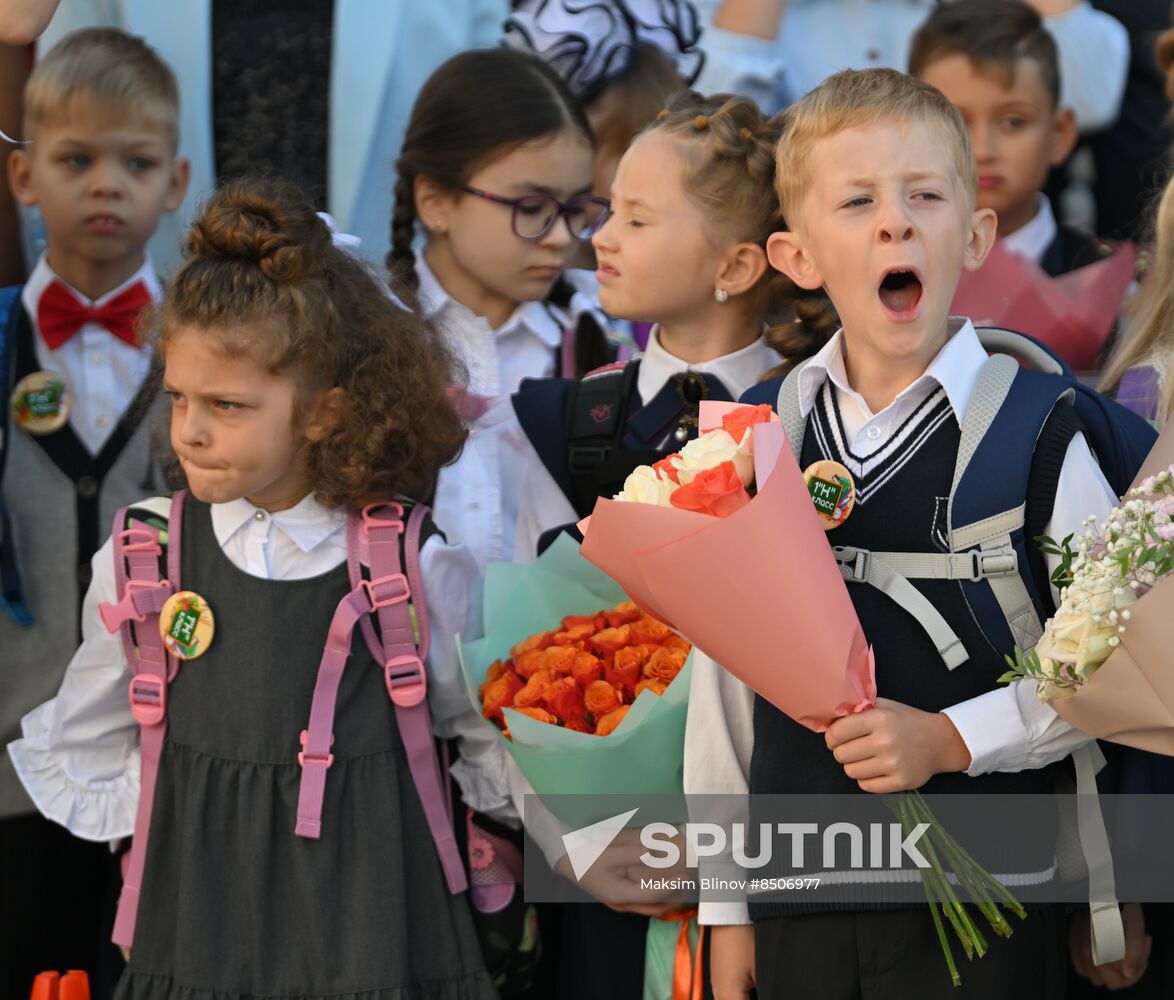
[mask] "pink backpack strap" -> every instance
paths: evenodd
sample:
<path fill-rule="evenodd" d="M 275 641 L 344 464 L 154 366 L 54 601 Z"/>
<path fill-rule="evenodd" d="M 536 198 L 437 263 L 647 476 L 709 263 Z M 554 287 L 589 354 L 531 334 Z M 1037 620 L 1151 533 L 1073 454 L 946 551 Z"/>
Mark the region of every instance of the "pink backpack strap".
<path fill-rule="evenodd" d="M 330 752 L 335 704 L 355 625 L 359 626 L 375 660 L 383 665 L 385 684 L 393 703 L 410 770 L 451 892 L 462 892 L 468 885 L 447 808 L 447 787 L 438 763 L 426 699 L 427 683 L 423 660 L 427 654 L 430 633 L 419 567 L 419 539 L 428 508 L 414 505 L 405 526 L 402 506 L 395 503 L 372 504 L 348 517 L 348 565 L 352 589 L 335 610 L 312 701 L 310 723 L 301 736 L 302 752 L 298 755 L 302 770 L 295 833 L 316 839 L 320 834 L 326 775 L 334 759 Z M 417 648 L 411 617 L 414 606 L 420 638 Z M 362 579 L 361 562 L 370 566 L 371 579 Z M 400 559 L 400 535 L 405 532 L 403 566 Z M 371 613 L 378 619 L 379 635 L 375 634 Z M 413 592 L 418 596 L 413 606 L 408 604 Z"/>
<path fill-rule="evenodd" d="M 162 551 L 158 530 L 133 516 L 128 528 L 126 507 L 117 513 L 114 528 L 115 584 L 121 596 L 116 604 L 101 604 L 98 610 L 108 631 L 120 630 L 127 661 L 133 674 L 128 691 L 132 713 L 140 725 L 141 765 L 140 790 L 133 837 L 112 937 L 115 943 L 128 948 L 132 945 L 141 887 L 159 762 L 166 730 L 167 687 L 178 669 L 178 661 L 167 653 L 157 623 L 165 600 L 179 589 L 179 577 L 184 491 L 174 494 L 168 519 L 167 563 L 169 576 L 161 581 L 158 561 Z"/>

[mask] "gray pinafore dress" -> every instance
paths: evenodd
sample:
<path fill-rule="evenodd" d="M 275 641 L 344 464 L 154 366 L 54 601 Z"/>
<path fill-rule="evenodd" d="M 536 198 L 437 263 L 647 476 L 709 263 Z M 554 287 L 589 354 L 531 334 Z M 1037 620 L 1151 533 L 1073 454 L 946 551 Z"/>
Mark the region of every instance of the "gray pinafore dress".
<path fill-rule="evenodd" d="M 215 639 L 202 657 L 182 664 L 169 689 L 168 729 L 159 768 L 134 946 L 115 1000 L 489 1000 L 497 995 L 483 964 L 465 895 L 449 895 L 401 742 L 382 674 L 357 629 L 337 700 L 333 762 L 326 785 L 321 839 L 306 839 L 293 834 L 299 786 L 299 733 L 306 727 L 320 657 L 335 607 L 349 589 L 345 564 L 315 578 L 295 581 L 262 581 L 235 567 L 222 552 L 212 530 L 209 506 L 188 497 L 183 522 L 181 586 L 207 597 L 216 620 Z"/>

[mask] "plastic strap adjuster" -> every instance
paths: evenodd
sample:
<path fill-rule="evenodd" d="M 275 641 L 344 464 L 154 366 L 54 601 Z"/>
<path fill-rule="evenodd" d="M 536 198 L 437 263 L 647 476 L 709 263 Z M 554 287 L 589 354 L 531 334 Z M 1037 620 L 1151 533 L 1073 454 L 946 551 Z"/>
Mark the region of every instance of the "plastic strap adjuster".
<path fill-rule="evenodd" d="M 402 533 L 404 529 L 403 514 L 403 506 L 395 502 L 381 502 L 367 505 L 361 510 L 361 530 L 364 537 L 368 537 L 370 531 L 373 527 L 394 529 L 397 533 Z M 390 509 L 395 512 L 395 518 L 387 519 L 372 516 L 372 511 Z"/>
<path fill-rule="evenodd" d="M 366 594 L 371 606 L 369 610 L 373 611 L 379 608 L 401 603 L 410 597 L 410 587 L 406 576 L 402 573 L 396 573 L 370 580 L 361 580 L 359 586 Z M 400 587 L 400 591 L 389 596 L 379 596 L 386 586 L 397 582 Z"/>
<path fill-rule="evenodd" d="M 871 554 L 869 550 L 848 546 L 832 547 L 837 562 L 843 567 L 848 567 L 850 578 L 853 582 L 863 582 L 867 580 L 869 559 Z"/>
<path fill-rule="evenodd" d="M 307 730 L 303 730 L 299 738 L 302 749 L 297 756 L 298 762 L 303 768 L 309 764 L 318 765 L 328 769 L 331 767 L 334 761 L 334 755 L 330 752 L 324 757 L 313 756 L 306 753 L 306 746 L 308 742 L 309 735 Z M 329 743 L 332 747 L 334 740 L 333 735 L 331 735 Z"/>
<path fill-rule="evenodd" d="M 99 605 L 99 614 L 108 632 L 114 633 L 127 621 L 143 622 L 148 612 L 137 610 L 134 591 L 159 590 L 168 590 L 170 596 L 171 584 L 166 580 L 153 581 L 132 579 L 127 581 L 122 597 L 115 604 L 103 603 Z M 151 610 L 162 610 L 162 601 L 158 609 Z"/>
<path fill-rule="evenodd" d="M 1016 573 L 1018 569 L 1017 553 L 1013 551 L 987 552 L 976 551 L 972 553 L 973 565 L 971 580 L 977 582 L 986 578 L 1007 576 Z"/>
<path fill-rule="evenodd" d="M 157 557 L 163 552 L 158 543 L 158 537 L 155 532 L 145 528 L 130 528 L 118 533 L 118 539 L 123 553 L 142 552 L 149 552 Z M 132 541 L 138 537 L 141 541 Z"/>
<path fill-rule="evenodd" d="M 427 691 L 426 676 L 423 664 L 418 656 L 410 655 L 402 655 L 391 658 L 384 666 L 385 682 L 390 698 L 397 707 L 410 708 L 419 704 L 424 700 Z"/>
<path fill-rule="evenodd" d="M 161 722 L 166 715 L 167 685 L 166 680 L 150 673 L 140 673 L 131 680 L 129 687 L 129 697 L 132 713 L 137 722 L 144 726 L 153 726 Z"/>

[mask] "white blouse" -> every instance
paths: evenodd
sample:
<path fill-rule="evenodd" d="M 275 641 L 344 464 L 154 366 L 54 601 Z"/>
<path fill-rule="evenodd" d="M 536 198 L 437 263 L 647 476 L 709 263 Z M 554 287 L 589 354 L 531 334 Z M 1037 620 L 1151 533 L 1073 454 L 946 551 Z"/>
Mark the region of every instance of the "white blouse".
<path fill-rule="evenodd" d="M 7 747 L 15 770 L 40 812 L 85 840 L 106 841 L 132 835 L 140 785 L 139 728 L 131 714 L 127 694 L 130 675 L 119 633 L 109 634 L 98 617 L 99 603 L 117 601 L 111 539 L 93 557 L 93 577 L 82 607 L 83 641 L 68 667 L 58 694 L 22 719 L 23 737 Z M 511 823 L 517 820 L 510 799 L 504 752 L 497 732 L 470 703 L 456 653 L 454 634 L 474 638 L 481 632 L 481 578 L 470 551 L 433 535 L 421 548 L 420 567 L 431 624 L 432 643 L 427 665 L 429 707 L 436 736 L 458 738 L 462 755 L 451 769 L 466 802 L 475 809 Z M 293 580 L 317 576 L 346 559 L 346 512 L 324 507 L 311 495 L 289 510 L 270 514 L 241 499 L 212 506 L 212 529 L 224 553 L 235 566 L 260 579 Z M 165 515 L 170 500 L 159 497 L 144 504 Z"/>

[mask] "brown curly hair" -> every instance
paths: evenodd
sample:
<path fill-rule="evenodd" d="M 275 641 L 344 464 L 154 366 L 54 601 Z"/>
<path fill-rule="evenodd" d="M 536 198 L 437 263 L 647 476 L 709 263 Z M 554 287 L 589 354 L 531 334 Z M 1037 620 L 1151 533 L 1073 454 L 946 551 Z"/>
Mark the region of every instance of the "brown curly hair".
<path fill-rule="evenodd" d="M 169 339 L 179 327 L 195 327 L 211 336 L 228 358 L 250 356 L 272 373 L 293 376 L 303 399 L 338 386 L 348 398 L 340 424 L 321 441 L 306 443 L 304 455 L 313 490 L 325 505 L 354 507 L 399 496 L 422 498 L 431 495 L 439 469 L 458 456 L 466 434 L 450 400 L 451 385 L 459 384 L 460 368 L 438 335 L 411 313 L 399 308 L 366 264 L 334 245 L 330 232 L 302 191 L 281 181 L 240 179 L 214 193 L 187 234 L 185 263 L 172 278 L 158 312 L 157 351 L 164 357 Z"/>
<path fill-rule="evenodd" d="M 782 115 L 767 118 L 750 98 L 727 94 L 704 95 L 688 90 L 675 94 L 646 131 L 666 133 L 684 139 L 686 194 L 737 241 L 755 243 L 765 250 L 768 237 L 783 226 L 775 191 L 775 148 L 782 133 Z M 768 325 L 765 342 L 783 357 L 783 363 L 763 377 L 773 377 L 817 352 L 839 326 L 834 310 L 824 291 L 804 291 L 785 275 L 768 267 L 749 297 L 748 312 Z"/>

